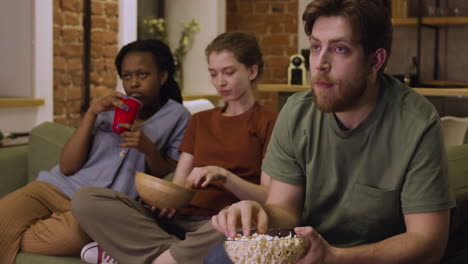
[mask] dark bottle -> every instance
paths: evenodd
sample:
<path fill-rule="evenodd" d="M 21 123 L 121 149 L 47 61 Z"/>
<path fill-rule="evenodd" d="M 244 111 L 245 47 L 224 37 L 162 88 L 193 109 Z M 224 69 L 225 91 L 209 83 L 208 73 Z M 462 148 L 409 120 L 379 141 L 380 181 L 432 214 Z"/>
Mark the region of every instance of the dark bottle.
<path fill-rule="evenodd" d="M 406 70 L 405 71 L 404 79 L 404 83 L 409 86 L 412 87 L 416 86 L 417 82 L 417 63 L 416 58 L 414 55 L 412 58 L 411 56 L 410 62 Z"/>

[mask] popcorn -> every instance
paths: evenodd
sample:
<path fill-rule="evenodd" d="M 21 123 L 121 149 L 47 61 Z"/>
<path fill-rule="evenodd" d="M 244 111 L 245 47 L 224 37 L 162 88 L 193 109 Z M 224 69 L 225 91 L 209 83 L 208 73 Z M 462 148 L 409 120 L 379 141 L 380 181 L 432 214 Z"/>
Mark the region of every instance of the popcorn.
<path fill-rule="evenodd" d="M 224 246 L 227 253 L 231 260 L 236 264 L 256 264 L 261 263 L 280 264 L 295 263 L 303 256 L 307 248 L 307 244 L 308 240 L 291 234 L 282 237 L 266 235 L 255 233 L 249 236 L 236 235 L 233 239 L 229 238 L 225 241 Z"/>

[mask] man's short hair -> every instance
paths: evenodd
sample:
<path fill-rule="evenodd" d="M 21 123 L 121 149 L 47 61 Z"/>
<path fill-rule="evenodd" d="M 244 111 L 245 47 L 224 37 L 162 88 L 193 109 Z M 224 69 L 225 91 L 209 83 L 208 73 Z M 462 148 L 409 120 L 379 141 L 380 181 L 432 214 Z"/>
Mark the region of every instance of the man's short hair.
<path fill-rule="evenodd" d="M 387 52 L 387 59 L 381 69 L 384 70 L 391 52 L 393 28 L 391 21 L 390 10 L 384 5 L 382 0 L 313 0 L 306 8 L 302 17 L 305 33 L 310 37 L 315 21 L 320 17 L 340 16 L 348 18 L 353 28 L 353 33 L 360 38 L 356 39 L 362 44 L 365 54 L 368 55 L 380 48 L 384 48 Z"/>

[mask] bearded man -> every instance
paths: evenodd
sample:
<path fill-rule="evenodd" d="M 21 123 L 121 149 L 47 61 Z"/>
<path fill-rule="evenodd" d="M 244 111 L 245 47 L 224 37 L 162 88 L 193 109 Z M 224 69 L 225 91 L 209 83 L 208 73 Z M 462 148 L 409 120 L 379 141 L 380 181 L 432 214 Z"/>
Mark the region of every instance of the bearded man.
<path fill-rule="evenodd" d="M 262 168 L 263 173 L 272 178 L 267 199 L 264 205 L 250 201 L 243 201 L 226 208 L 212 218 L 213 227 L 230 238 L 235 235 L 237 226 L 241 226 L 245 235 L 250 235 L 252 224 L 261 233 L 268 227 L 294 227 L 297 234 L 309 237 L 311 247 L 300 263 L 439 263 L 447 244 L 451 209 L 456 204 L 448 182 L 446 161 L 439 116 L 432 105 L 422 96 L 383 72 L 390 53 L 392 41 L 392 27 L 389 12 L 379 0 L 314 0 L 307 7 L 303 15 L 304 27 L 310 41 L 311 90 L 291 96 L 281 111 L 274 130 Z"/>

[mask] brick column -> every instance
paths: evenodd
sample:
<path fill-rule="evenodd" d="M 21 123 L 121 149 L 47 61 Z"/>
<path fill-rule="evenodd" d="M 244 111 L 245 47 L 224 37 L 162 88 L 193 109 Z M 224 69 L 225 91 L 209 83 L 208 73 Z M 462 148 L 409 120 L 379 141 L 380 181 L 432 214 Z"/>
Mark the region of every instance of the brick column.
<path fill-rule="evenodd" d="M 265 71 L 263 76 L 261 82 L 266 83 L 287 83 L 287 69 L 289 62 L 289 57 L 293 54 L 297 53 L 297 20 L 298 4 L 297 0 L 260 0 L 256 1 L 246 0 L 227 0 L 227 31 L 243 31 L 250 32 L 256 35 L 258 39 L 263 53 L 265 64 Z"/>
<path fill-rule="evenodd" d="M 54 0 L 54 116 L 54 121 L 66 125 L 77 126 L 81 119 L 81 106 L 83 102 L 83 18 L 84 0 Z M 118 50 L 118 0 L 92 0 L 91 59 L 91 99 L 99 97 L 114 90 L 116 86 L 116 73 L 113 61 Z"/>

